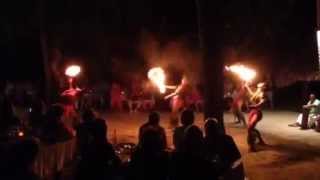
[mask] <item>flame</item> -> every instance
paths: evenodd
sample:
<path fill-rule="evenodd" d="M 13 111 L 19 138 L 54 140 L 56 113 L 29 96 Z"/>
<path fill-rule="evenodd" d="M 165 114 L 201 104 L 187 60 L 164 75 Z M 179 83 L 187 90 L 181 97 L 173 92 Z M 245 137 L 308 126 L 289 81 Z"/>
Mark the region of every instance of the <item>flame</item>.
<path fill-rule="evenodd" d="M 254 70 L 244 66 L 245 65 L 233 65 L 229 66 L 226 66 L 226 70 L 230 71 L 236 74 L 243 80 L 247 82 L 252 81 L 256 76 L 256 71 L 254 71 Z"/>
<path fill-rule="evenodd" d="M 81 71 L 81 67 L 77 65 L 72 65 L 70 66 L 66 69 L 65 74 L 66 75 L 70 77 L 74 77 L 78 75 Z"/>
<path fill-rule="evenodd" d="M 165 80 L 166 76 L 165 78 L 165 73 L 163 69 L 159 67 L 157 67 L 150 69 L 148 72 L 148 77 L 159 89 L 160 93 L 162 93 L 162 94 L 166 92 Z"/>

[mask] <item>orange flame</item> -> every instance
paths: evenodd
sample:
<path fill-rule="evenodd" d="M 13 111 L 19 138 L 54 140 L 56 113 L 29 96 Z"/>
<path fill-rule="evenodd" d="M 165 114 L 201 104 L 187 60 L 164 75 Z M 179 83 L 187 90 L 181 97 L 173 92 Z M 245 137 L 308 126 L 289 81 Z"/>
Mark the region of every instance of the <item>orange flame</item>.
<path fill-rule="evenodd" d="M 254 70 L 244 66 L 245 65 L 233 65 L 229 66 L 226 66 L 226 70 L 230 71 L 238 75 L 239 77 L 240 78 L 245 81 L 248 82 L 252 81 L 256 76 L 256 71 L 254 71 Z"/>
<path fill-rule="evenodd" d="M 159 89 L 160 93 L 162 93 L 162 94 L 166 92 L 166 90 L 165 79 L 166 79 L 164 70 L 160 67 L 156 67 L 151 69 L 148 71 L 148 77 Z"/>

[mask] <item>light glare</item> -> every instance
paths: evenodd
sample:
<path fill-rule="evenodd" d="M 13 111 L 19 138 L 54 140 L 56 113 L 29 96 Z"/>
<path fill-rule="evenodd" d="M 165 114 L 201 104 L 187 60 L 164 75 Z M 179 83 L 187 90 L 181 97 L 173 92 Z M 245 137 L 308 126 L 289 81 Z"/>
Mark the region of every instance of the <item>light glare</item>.
<path fill-rule="evenodd" d="M 80 66 L 76 65 L 72 65 L 70 66 L 66 69 L 65 74 L 66 75 L 70 77 L 76 77 L 81 71 L 81 70 Z"/>
<path fill-rule="evenodd" d="M 166 90 L 165 79 L 166 79 L 164 71 L 161 67 L 157 67 L 150 69 L 148 72 L 148 78 L 157 86 L 159 90 L 162 94 L 166 92 Z"/>
<path fill-rule="evenodd" d="M 317 34 L 317 39 L 318 53 L 318 65 L 319 67 L 318 67 L 320 71 L 320 31 L 318 29 Z"/>
<path fill-rule="evenodd" d="M 239 77 L 240 78 L 246 82 L 249 82 L 253 80 L 256 76 L 256 72 L 252 69 L 248 68 L 243 65 L 232 65 L 230 66 L 226 66 L 226 70 L 230 71 L 238 75 Z"/>

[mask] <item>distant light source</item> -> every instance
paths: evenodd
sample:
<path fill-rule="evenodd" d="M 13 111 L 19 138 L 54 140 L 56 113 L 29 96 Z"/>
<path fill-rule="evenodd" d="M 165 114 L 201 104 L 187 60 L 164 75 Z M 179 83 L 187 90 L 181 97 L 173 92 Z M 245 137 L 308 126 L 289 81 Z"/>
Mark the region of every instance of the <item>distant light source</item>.
<path fill-rule="evenodd" d="M 24 136 L 24 132 L 23 131 L 19 131 L 18 134 L 19 137 L 23 137 Z"/>
<path fill-rule="evenodd" d="M 81 70 L 80 66 L 76 65 L 72 65 L 70 66 L 66 69 L 65 74 L 66 75 L 72 78 L 76 77 L 81 71 Z"/>
<path fill-rule="evenodd" d="M 320 71 L 320 31 L 318 29 L 317 34 L 317 39 L 318 53 L 318 65 L 319 67 L 318 67 Z"/>

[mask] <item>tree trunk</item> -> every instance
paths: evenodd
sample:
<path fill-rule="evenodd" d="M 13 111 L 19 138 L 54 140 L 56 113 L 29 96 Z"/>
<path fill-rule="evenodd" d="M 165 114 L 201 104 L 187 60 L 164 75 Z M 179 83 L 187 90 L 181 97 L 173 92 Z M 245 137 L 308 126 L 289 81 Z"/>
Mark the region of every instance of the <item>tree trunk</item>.
<path fill-rule="evenodd" d="M 52 80 L 52 75 L 50 66 L 48 48 L 48 41 L 47 34 L 45 26 L 45 0 L 39 0 L 39 11 L 38 13 L 39 17 L 40 41 L 42 56 L 43 62 L 43 66 L 44 76 L 45 76 L 43 84 L 44 86 L 44 95 L 45 101 L 47 104 L 51 103 L 52 99 L 52 95 L 51 91 L 52 87 L 51 88 L 52 83 L 51 78 Z"/>
<path fill-rule="evenodd" d="M 223 26 L 224 22 L 222 17 L 220 16 L 219 3 L 213 2 L 212 4 L 212 0 L 196 0 L 198 19 L 199 40 L 202 56 L 202 63 L 203 67 L 202 70 L 202 74 L 204 86 L 204 118 L 206 119 L 210 117 L 217 119 L 223 132 L 225 131 L 224 127 L 223 114 L 224 105 L 223 100 L 223 92 L 224 88 L 223 71 L 224 64 L 223 62 L 222 49 L 223 51 L 222 45 L 224 33 L 223 32 Z"/>

